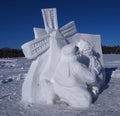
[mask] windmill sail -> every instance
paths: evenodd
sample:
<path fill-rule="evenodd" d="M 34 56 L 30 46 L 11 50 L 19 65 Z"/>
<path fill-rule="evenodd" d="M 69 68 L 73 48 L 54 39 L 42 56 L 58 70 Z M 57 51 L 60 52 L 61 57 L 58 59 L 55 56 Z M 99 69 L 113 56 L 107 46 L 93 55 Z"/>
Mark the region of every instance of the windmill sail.
<path fill-rule="evenodd" d="M 62 27 L 61 26 L 60 31 L 62 34 L 66 39 L 67 40 L 69 41 L 72 37 L 74 35 L 77 33 L 77 29 L 76 28 L 75 23 L 76 22 L 72 21 L 70 22 Z"/>
<path fill-rule="evenodd" d="M 40 38 L 42 39 L 35 39 L 22 45 L 23 53 L 24 53 L 26 58 L 30 59 L 34 59 L 39 55 L 45 52 L 49 47 L 49 36 L 47 35 L 44 36 Z"/>
<path fill-rule="evenodd" d="M 26 58 L 30 59 L 34 59 L 39 55 L 43 53 L 47 50 L 48 50 L 49 46 L 49 35 L 47 35 L 51 32 L 50 31 L 59 29 L 58 28 L 57 15 L 56 8 L 49 8 L 47 9 L 42 9 L 42 13 L 45 27 L 45 32 L 44 29 L 36 28 L 34 28 L 35 39 L 23 45 L 22 46 L 23 51 L 26 57 Z"/>
<path fill-rule="evenodd" d="M 48 9 L 42 9 L 41 12 L 42 10 L 43 19 L 45 27 L 45 29 L 47 32 L 48 33 L 52 30 L 57 30 L 58 28 L 57 15 L 57 13 L 56 8 L 50 8 Z"/>

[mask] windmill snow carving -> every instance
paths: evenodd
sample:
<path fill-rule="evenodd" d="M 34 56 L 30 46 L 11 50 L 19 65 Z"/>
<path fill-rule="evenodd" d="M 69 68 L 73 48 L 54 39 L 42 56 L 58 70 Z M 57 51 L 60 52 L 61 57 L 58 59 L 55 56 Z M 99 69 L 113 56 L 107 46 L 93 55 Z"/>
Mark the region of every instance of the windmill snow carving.
<path fill-rule="evenodd" d="M 63 102 L 72 107 L 87 108 L 89 107 L 95 97 L 97 97 L 104 83 L 105 78 L 104 73 L 104 69 L 101 48 L 100 35 L 84 34 L 78 33 L 74 21 L 72 21 L 59 29 L 58 26 L 56 8 L 49 8 L 47 9 L 42 9 L 42 13 L 45 27 L 45 29 L 39 28 L 34 28 L 35 39 L 22 45 L 22 48 L 26 58 L 33 60 L 27 76 L 24 81 L 22 89 L 22 100 L 29 103 L 52 104 L 62 104 Z"/>

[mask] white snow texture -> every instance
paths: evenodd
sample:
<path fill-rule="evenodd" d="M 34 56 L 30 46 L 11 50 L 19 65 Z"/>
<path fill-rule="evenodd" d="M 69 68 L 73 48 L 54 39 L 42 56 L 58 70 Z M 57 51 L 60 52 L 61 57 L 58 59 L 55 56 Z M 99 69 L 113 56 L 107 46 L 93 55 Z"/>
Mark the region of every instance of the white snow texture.
<path fill-rule="evenodd" d="M 119 68 L 114 71 L 112 73 L 111 77 L 114 78 L 120 78 L 120 69 Z"/>
<path fill-rule="evenodd" d="M 51 8 L 49 9 L 42 9 L 42 13 L 45 26 L 45 31 L 44 29 L 34 28 L 35 39 L 23 45 L 22 46 L 23 51 L 27 59 L 33 59 L 32 63 L 26 78 L 25 79 L 22 88 L 22 101 L 30 103 L 45 104 L 59 104 L 64 103 L 71 106 L 71 107 L 88 108 L 92 102 L 92 94 L 98 96 L 100 90 L 104 83 L 105 78 L 104 73 L 104 69 L 101 48 L 100 35 L 83 34 L 77 33 L 76 27 L 74 21 L 73 21 L 62 27 L 58 29 L 56 8 Z M 91 91 L 90 88 L 88 88 L 91 87 Z"/>

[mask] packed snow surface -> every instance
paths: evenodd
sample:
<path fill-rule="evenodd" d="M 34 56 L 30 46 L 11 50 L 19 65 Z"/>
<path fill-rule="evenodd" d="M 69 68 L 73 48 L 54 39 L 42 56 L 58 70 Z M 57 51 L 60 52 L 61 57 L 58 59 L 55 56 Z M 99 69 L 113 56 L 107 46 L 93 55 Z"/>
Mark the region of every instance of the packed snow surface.
<path fill-rule="evenodd" d="M 120 67 L 120 55 L 116 55 L 113 54 L 109 55 L 104 55 L 104 61 L 106 73 L 106 83 L 108 83 L 104 90 L 99 96 L 97 100 L 90 107 L 90 109 L 84 111 L 78 108 L 74 108 L 67 106 L 63 104 L 59 105 L 44 105 L 36 104 L 38 105 L 30 104 L 25 104 L 21 103 L 21 97 L 22 85 L 27 73 L 31 63 L 31 60 L 27 60 L 26 58 L 14 58 L 4 59 L 0 59 L 0 116 L 48 116 L 99 116 L 119 116 L 120 114 L 120 97 L 119 99 L 120 93 Z"/>

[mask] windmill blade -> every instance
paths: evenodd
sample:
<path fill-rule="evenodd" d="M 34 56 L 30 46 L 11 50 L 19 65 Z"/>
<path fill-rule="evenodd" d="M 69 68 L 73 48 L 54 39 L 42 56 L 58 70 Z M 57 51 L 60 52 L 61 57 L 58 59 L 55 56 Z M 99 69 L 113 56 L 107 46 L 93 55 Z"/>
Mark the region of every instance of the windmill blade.
<path fill-rule="evenodd" d="M 76 28 L 75 23 L 76 22 L 72 21 L 70 22 L 62 27 L 61 26 L 60 31 L 62 34 L 66 39 L 67 40 L 69 41 L 72 37 L 74 35 L 77 33 L 77 29 Z"/>
<path fill-rule="evenodd" d="M 41 10 L 42 12 L 43 19 L 45 27 L 45 29 L 47 32 L 48 33 L 52 30 L 57 30 L 58 28 L 57 15 L 57 13 L 56 8 L 49 8 L 47 9 L 43 9 Z"/>
<path fill-rule="evenodd" d="M 26 58 L 30 59 L 34 59 L 39 55 L 43 53 L 47 50 L 49 49 L 49 37 L 50 36 L 46 35 L 44 36 L 40 39 L 35 39 L 29 42 L 22 45 L 23 52 Z"/>
<path fill-rule="evenodd" d="M 34 33 L 35 39 L 39 39 L 37 38 L 42 39 L 43 36 L 47 35 L 47 31 L 46 33 L 45 29 L 41 28 L 34 27 L 33 29 Z"/>

